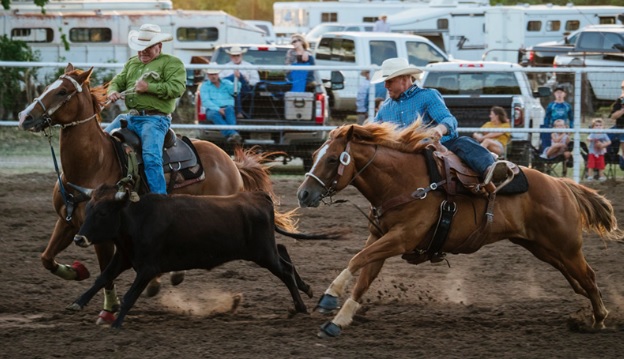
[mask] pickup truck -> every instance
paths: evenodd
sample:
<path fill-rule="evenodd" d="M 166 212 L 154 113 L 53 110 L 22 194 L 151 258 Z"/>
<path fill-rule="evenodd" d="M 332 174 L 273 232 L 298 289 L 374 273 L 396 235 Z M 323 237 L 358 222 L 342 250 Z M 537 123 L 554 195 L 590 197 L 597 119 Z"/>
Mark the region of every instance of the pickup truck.
<path fill-rule="evenodd" d="M 551 90 L 547 87 L 541 87 L 534 93 L 527 77 L 520 65 L 507 62 L 488 62 L 484 61 L 466 62 L 462 61 L 430 64 L 425 67 L 421 82 L 423 87 L 437 89 L 442 95 L 448 108 L 457 119 L 459 127 L 480 127 L 489 120 L 489 114 L 492 106 L 499 106 L 505 108 L 511 121 L 512 128 L 527 128 L 527 133 L 512 133 L 512 139 L 507 149 L 507 159 L 521 165 L 528 166 L 531 162 L 533 152 L 531 147 L 538 147 L 539 138 L 530 132 L 534 128 L 539 128 L 543 120 L 545 111 L 537 97 L 543 97 L 550 96 Z M 470 132 L 461 134 L 471 136 Z"/>
<path fill-rule="evenodd" d="M 616 26 L 612 25 L 607 27 L 593 27 L 585 29 L 579 33 L 575 45 L 568 53 L 557 55 L 554 59 L 554 66 L 558 68 L 569 67 L 616 67 L 621 68 L 624 64 L 624 25 Z M 620 84 L 622 79 L 613 73 L 592 71 L 587 73 L 582 86 L 589 92 L 581 97 L 588 102 L 583 104 L 587 112 L 592 112 L 600 106 L 609 104 L 620 95 Z M 574 73 L 556 73 L 557 84 L 573 89 Z"/>
<path fill-rule="evenodd" d="M 241 100 L 245 117 L 237 119 L 237 125 L 249 125 L 268 126 L 261 131 L 249 130 L 239 130 L 243 143 L 243 147 L 260 146 L 262 150 L 269 152 L 282 151 L 287 154 L 284 158 L 285 163 L 296 157 L 301 158 L 306 171 L 311 168 L 313 152 L 321 146 L 327 138 L 327 131 L 313 130 L 317 127 L 329 125 L 329 93 L 332 87 L 324 84 L 315 70 L 314 74 L 315 82 L 312 86 L 307 86 L 305 92 L 292 92 L 293 84 L 287 78 L 285 70 L 262 70 L 261 65 L 284 65 L 287 51 L 293 47 L 288 45 L 229 44 L 216 47 L 210 62 L 222 65 L 229 63 L 230 58 L 226 51 L 233 46 L 240 46 L 244 51 L 243 60 L 259 67 L 260 81 L 255 85 L 251 94 Z M 233 144 L 227 142 L 218 130 L 206 130 L 201 132 L 200 138 L 214 143 L 230 154 L 233 150 Z M 196 120 L 200 124 L 212 124 L 206 118 L 199 94 L 201 83 L 197 89 L 195 105 Z M 309 126 L 311 131 L 292 131 L 270 128 L 279 126 Z M 334 88 L 341 88 L 341 79 L 334 76 L 332 80 Z"/>

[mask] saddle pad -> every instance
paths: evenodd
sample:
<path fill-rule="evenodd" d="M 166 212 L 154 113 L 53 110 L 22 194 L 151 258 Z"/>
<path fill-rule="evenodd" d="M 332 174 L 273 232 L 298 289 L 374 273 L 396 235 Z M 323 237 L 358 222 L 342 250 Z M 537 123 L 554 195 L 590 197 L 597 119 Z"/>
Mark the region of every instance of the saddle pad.
<path fill-rule="evenodd" d="M 496 195 L 508 195 L 524 193 L 528 191 L 529 186 L 528 181 L 521 167 L 518 166 L 519 172 L 510 183 L 503 187 Z"/>

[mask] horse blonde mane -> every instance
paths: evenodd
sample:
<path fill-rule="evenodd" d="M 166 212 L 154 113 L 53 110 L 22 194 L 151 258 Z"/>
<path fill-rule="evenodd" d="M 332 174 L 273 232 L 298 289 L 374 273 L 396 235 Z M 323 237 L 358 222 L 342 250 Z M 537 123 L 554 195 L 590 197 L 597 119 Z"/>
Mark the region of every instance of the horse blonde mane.
<path fill-rule="evenodd" d="M 397 125 L 389 122 L 379 123 L 369 123 L 362 125 L 344 125 L 331 131 L 329 137 L 336 138 L 347 135 L 348 131 L 353 127 L 353 139 L 358 142 L 382 146 L 406 153 L 414 153 L 422 150 L 434 141 L 430 126 L 423 124 L 420 118 L 418 120 L 401 130 L 397 129 Z"/>
<path fill-rule="evenodd" d="M 107 90 L 110 82 L 91 88 L 90 85 L 90 77 L 85 82 L 85 83 L 89 89 L 91 96 L 93 104 L 93 108 L 94 112 L 98 114 L 98 122 L 101 122 L 101 118 L 100 114 L 102 110 L 105 106 L 108 100 L 107 95 Z M 79 75 L 85 72 L 79 69 L 75 69 L 66 74 L 69 75 Z"/>

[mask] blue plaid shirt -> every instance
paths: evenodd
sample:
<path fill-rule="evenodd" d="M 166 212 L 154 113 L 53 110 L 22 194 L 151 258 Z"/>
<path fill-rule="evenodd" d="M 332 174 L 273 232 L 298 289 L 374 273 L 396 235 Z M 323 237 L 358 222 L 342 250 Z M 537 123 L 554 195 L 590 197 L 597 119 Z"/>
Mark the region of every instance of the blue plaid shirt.
<path fill-rule="evenodd" d="M 448 131 L 446 136 L 442 137 L 441 142 L 445 142 L 458 137 L 457 128 L 457 121 L 446 106 L 440 93 L 436 89 L 420 88 L 416 85 L 414 85 L 400 95 L 398 99 L 387 98 L 381 106 L 379 111 L 374 119 L 374 122 L 391 122 L 399 125 L 400 129 L 406 127 L 416 121 L 420 115 L 424 124 L 442 124 L 446 126 Z"/>

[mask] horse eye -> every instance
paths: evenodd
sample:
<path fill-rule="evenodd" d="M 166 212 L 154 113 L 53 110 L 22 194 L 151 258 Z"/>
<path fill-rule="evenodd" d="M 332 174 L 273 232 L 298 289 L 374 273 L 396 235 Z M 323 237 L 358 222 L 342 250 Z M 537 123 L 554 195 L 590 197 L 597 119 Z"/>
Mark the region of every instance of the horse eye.
<path fill-rule="evenodd" d="M 60 89 L 58 94 L 62 96 L 66 96 L 67 95 L 67 91 L 64 89 Z"/>
<path fill-rule="evenodd" d="M 338 163 L 338 157 L 334 156 L 329 156 L 327 160 L 328 164 L 333 165 Z"/>

